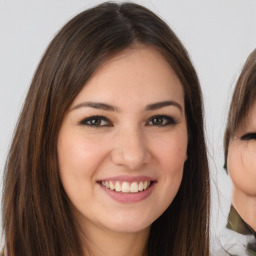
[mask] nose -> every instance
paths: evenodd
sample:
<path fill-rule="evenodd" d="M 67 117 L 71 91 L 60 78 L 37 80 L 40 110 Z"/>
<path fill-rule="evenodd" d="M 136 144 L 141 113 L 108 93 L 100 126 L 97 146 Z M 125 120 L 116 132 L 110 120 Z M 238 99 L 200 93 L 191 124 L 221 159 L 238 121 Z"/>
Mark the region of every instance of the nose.
<path fill-rule="evenodd" d="M 147 145 L 146 139 L 144 137 L 142 132 L 136 130 L 136 131 L 127 130 L 126 132 L 121 132 L 115 137 L 113 151 L 112 149 L 111 155 L 112 161 L 117 165 L 123 166 L 129 170 L 137 170 L 145 164 L 149 162 L 151 158 L 151 154 L 149 149 Z"/>

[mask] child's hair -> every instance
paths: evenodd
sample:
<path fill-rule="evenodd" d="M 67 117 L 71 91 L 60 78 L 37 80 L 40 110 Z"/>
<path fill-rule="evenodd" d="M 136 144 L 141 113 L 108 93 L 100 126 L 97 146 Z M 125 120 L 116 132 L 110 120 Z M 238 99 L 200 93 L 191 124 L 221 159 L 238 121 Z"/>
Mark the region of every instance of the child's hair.
<path fill-rule="evenodd" d="M 227 159 L 229 143 L 230 139 L 241 126 L 243 126 L 246 119 L 252 106 L 256 101 L 256 48 L 248 57 L 244 65 L 241 73 L 236 84 L 236 85 L 231 102 L 229 112 L 227 124 L 224 139 L 224 153 L 225 161 L 224 168 L 227 169 Z"/>

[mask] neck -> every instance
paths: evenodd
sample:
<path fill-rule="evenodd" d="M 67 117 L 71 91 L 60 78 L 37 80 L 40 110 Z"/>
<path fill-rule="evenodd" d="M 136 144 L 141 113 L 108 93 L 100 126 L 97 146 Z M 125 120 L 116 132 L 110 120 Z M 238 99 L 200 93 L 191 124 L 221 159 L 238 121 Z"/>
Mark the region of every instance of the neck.
<path fill-rule="evenodd" d="M 84 256 L 89 256 L 87 255 L 96 256 L 131 256 L 129 255 L 138 256 L 147 256 L 147 242 L 149 234 L 150 227 L 145 230 L 134 233 L 118 233 L 93 227 L 95 229 L 88 229 L 84 232 L 81 231 L 81 236 L 84 249 Z"/>
<path fill-rule="evenodd" d="M 236 188 L 233 188 L 232 202 L 234 207 L 245 222 L 255 231 L 256 231 L 256 196 L 252 196 L 248 195 Z"/>

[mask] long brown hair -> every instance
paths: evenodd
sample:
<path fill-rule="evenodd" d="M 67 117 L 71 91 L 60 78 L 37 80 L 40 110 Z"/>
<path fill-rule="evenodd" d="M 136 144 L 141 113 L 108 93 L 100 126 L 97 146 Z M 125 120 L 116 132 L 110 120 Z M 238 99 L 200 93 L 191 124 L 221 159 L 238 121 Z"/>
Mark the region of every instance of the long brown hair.
<path fill-rule="evenodd" d="M 256 101 L 256 48 L 248 57 L 244 65 L 240 75 L 237 81 L 234 92 L 232 98 L 229 111 L 227 124 L 224 139 L 224 153 L 225 161 L 224 168 L 227 169 L 227 158 L 228 152 L 229 142 L 232 136 L 235 136 L 235 131 L 243 125 L 247 117 L 252 106 Z"/>
<path fill-rule="evenodd" d="M 209 175 L 203 125 L 201 94 L 198 78 L 186 51 L 174 33 L 160 18 L 144 7 L 130 3 L 117 4 L 113 3 L 105 3 L 80 13 L 65 25 L 51 42 L 42 59 L 35 74 L 19 119 L 15 134 L 6 165 L 5 172 L 3 202 L 3 224 L 5 240 L 5 249 L 7 256 L 25 255 L 30 256 L 75 256 L 82 255 L 81 245 L 69 207 L 67 197 L 62 187 L 59 176 L 56 141 L 61 124 L 64 116 L 72 102 L 92 75 L 100 65 L 117 53 L 138 43 L 154 47 L 164 56 L 179 78 L 183 86 L 185 98 L 185 106 L 189 137 L 187 153 L 188 159 L 185 164 L 183 178 L 179 191 L 171 205 L 152 225 L 148 245 L 148 256 L 166 255 L 185 256 L 204 256 L 209 255 L 209 233 L 208 228 L 209 220 Z"/>

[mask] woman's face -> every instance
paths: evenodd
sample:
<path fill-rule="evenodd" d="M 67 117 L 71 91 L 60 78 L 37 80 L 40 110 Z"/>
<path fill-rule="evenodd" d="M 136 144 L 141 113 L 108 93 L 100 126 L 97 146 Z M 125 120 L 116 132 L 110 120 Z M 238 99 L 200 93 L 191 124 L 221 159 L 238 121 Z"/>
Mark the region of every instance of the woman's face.
<path fill-rule="evenodd" d="M 159 52 L 152 48 L 142 46 L 141 48 L 125 50 L 114 57 L 101 66 L 76 97 L 61 126 L 58 139 L 58 154 L 60 170 L 60 177 L 65 191 L 70 200 L 72 210 L 75 217 L 80 225 L 87 230 L 93 227 L 118 232 L 136 232 L 146 230 L 166 210 L 173 200 L 180 186 L 183 174 L 183 166 L 187 156 L 187 143 L 188 139 L 184 103 L 184 95 L 182 85 L 173 70 Z"/>
<path fill-rule="evenodd" d="M 236 138 L 232 138 L 229 145 L 227 162 L 228 170 L 232 180 L 235 189 L 246 194 L 250 196 L 256 196 L 256 148 L 256 102 L 249 112 L 249 114 L 245 121 L 243 126 L 239 128 L 235 134 Z"/>

